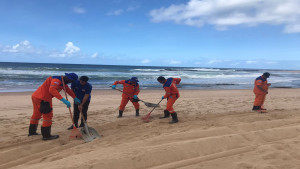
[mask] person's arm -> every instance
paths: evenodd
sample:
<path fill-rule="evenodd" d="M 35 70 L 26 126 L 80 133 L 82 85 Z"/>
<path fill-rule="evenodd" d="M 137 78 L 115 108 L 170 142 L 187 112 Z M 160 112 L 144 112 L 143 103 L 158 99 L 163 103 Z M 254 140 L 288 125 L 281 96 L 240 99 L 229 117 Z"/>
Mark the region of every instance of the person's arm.
<path fill-rule="evenodd" d="M 138 84 L 134 93 L 134 95 L 138 95 L 140 91 L 139 86 Z"/>
<path fill-rule="evenodd" d="M 63 98 L 60 94 L 59 92 L 61 83 L 61 81 L 57 79 L 52 79 L 51 82 L 49 89 L 49 93 L 53 96 L 57 98 L 59 100 L 61 100 Z"/>
<path fill-rule="evenodd" d="M 117 84 L 125 84 L 125 80 L 120 80 L 122 81 L 115 81 L 112 86 L 112 89 L 115 89 Z"/>
<path fill-rule="evenodd" d="M 175 84 L 179 84 L 181 82 L 181 78 L 173 78 L 173 79 L 175 83 Z"/>
<path fill-rule="evenodd" d="M 74 92 L 73 93 L 73 89 L 72 91 L 66 83 L 65 85 L 66 91 L 74 100 L 76 96 Z"/>
<path fill-rule="evenodd" d="M 265 93 L 268 94 L 268 91 L 264 89 L 261 85 L 257 85 L 258 89 L 259 89 Z"/>
<path fill-rule="evenodd" d="M 82 108 L 84 104 L 85 104 L 88 99 L 90 95 L 91 94 L 85 94 L 81 104 L 78 105 L 78 108 L 81 112 L 82 110 Z"/>

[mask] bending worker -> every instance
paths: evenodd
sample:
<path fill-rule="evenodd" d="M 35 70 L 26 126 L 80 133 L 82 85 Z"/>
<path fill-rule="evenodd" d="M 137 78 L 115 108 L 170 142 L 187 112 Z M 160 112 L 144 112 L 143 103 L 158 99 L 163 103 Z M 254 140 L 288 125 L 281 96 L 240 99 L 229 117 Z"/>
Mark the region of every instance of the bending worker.
<path fill-rule="evenodd" d="M 39 134 L 36 132 L 39 121 L 43 116 L 43 123 L 41 128 L 41 132 L 43 137 L 43 140 L 50 140 L 59 138 L 59 135 L 51 135 L 51 129 L 53 113 L 52 104 L 52 98 L 55 97 L 64 103 L 68 108 L 71 107 L 71 103 L 61 96 L 59 92 L 63 89 L 63 85 L 62 80 L 63 80 L 65 84 L 67 84 L 77 80 L 78 76 L 74 73 L 65 73 L 65 76 L 61 77 L 62 76 L 52 76 L 48 77 L 45 81 L 32 95 L 33 110 L 33 114 L 30 120 L 29 132 L 28 136 L 37 135 Z M 72 90 L 68 87 L 68 85 L 65 85 L 66 89 L 66 91 L 73 99 L 74 97 L 74 102 L 79 103 L 81 103 L 79 99 L 75 97 L 75 95 Z"/>
<path fill-rule="evenodd" d="M 71 88 L 74 92 L 76 96 L 81 102 L 82 103 L 75 103 L 74 101 L 74 115 L 73 117 L 75 126 L 78 127 L 78 123 L 79 117 L 80 112 L 82 112 L 84 119 L 87 120 L 87 113 L 91 98 L 92 85 L 89 83 L 88 82 L 89 78 L 86 76 L 81 76 L 79 82 L 78 80 L 74 81 L 71 85 Z M 84 126 L 83 119 L 81 119 L 81 123 L 79 127 L 83 127 Z M 70 125 L 72 126 L 68 128 L 69 130 L 73 129 L 73 125 Z"/>
<path fill-rule="evenodd" d="M 266 96 L 268 93 L 268 88 L 271 84 L 267 82 L 267 78 L 271 77 L 270 76 L 270 73 L 266 72 L 262 74 L 264 75 L 257 78 L 256 78 L 253 91 L 255 95 L 255 100 L 253 105 L 253 109 L 252 110 L 258 111 L 262 111 L 267 110 L 263 108 L 263 107 L 265 100 Z"/>
<path fill-rule="evenodd" d="M 139 86 L 138 82 L 139 82 L 137 77 L 132 77 L 131 79 L 127 80 L 115 81 L 112 86 L 112 89 L 116 89 L 116 85 L 118 84 L 122 84 L 123 86 L 123 91 L 121 103 L 119 109 L 119 114 L 118 118 L 122 117 L 123 116 L 123 112 L 125 109 L 125 107 L 130 99 L 131 103 L 132 102 L 136 110 L 136 116 L 139 116 L 139 106 L 140 106 L 138 102 L 139 100 L 137 95 L 139 94 L 140 90 L 139 91 Z"/>
<path fill-rule="evenodd" d="M 165 111 L 164 109 L 164 116 L 159 118 L 162 118 L 160 119 L 167 118 L 170 116 L 170 113 L 172 117 L 172 121 L 169 122 L 170 124 L 179 122 L 178 121 L 177 114 L 174 110 L 173 107 L 173 105 L 178 98 L 180 97 L 179 92 L 176 86 L 176 84 L 179 84 L 181 80 L 180 78 L 171 78 L 165 79 L 165 78 L 161 76 L 157 78 L 157 81 L 162 84 L 163 84 L 163 88 L 164 88 L 166 92 L 164 96 L 162 96 L 162 100 L 163 99 L 167 98 L 167 106 Z"/>

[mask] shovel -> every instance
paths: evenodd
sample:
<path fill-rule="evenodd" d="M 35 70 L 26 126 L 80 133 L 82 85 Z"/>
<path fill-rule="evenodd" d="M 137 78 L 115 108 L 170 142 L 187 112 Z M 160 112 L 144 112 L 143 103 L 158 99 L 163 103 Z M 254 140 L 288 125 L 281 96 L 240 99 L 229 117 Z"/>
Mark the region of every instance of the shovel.
<path fill-rule="evenodd" d="M 142 102 L 148 107 L 159 107 L 159 105 L 157 104 L 146 102 L 140 99 L 138 100 Z M 125 94 L 130 97 L 131 97 L 133 96 L 126 93 L 121 90 L 116 88 L 115 90 L 117 90 Z"/>
<path fill-rule="evenodd" d="M 73 120 L 72 113 L 70 108 L 69 106 L 69 111 L 72 122 L 73 128 L 69 137 L 70 138 L 81 138 L 82 136 L 82 135 L 78 129 L 76 127 L 74 123 L 74 118 Z M 65 95 L 66 99 L 67 101 L 68 99 L 66 92 L 65 84 L 63 78 L 63 76 L 61 76 L 64 90 Z"/>
<path fill-rule="evenodd" d="M 84 125 L 83 129 L 82 127 L 80 131 L 82 135 L 82 138 L 86 141 L 84 142 L 89 142 L 95 140 L 93 139 L 101 138 L 101 137 L 95 129 L 91 127 L 88 127 L 87 123 L 84 117 L 82 112 L 79 113 L 81 113 L 81 117 L 83 121 Z"/>
<path fill-rule="evenodd" d="M 149 118 L 151 114 L 156 107 L 157 107 L 159 106 L 155 106 L 150 112 L 143 117 L 142 118 L 143 121 L 145 122 L 149 122 Z M 159 104 L 155 104 L 157 105 L 161 104 L 160 103 L 163 99 L 162 99 L 157 103 Z"/>

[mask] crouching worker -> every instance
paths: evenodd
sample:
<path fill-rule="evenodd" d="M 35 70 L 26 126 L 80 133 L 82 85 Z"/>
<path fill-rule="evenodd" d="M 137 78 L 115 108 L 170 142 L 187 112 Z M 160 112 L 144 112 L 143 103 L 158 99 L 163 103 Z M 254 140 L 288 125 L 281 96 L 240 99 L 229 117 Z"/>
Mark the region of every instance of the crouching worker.
<path fill-rule="evenodd" d="M 92 85 L 89 83 L 88 82 L 89 78 L 86 76 L 81 76 L 79 80 L 74 81 L 71 85 L 71 88 L 74 92 L 76 96 L 80 101 L 82 103 L 78 103 L 74 102 L 74 113 L 73 118 L 75 126 L 78 127 L 78 122 L 80 113 L 81 111 L 86 121 L 87 119 L 87 113 L 91 98 Z M 81 119 L 81 123 L 79 127 L 83 127 L 84 125 L 83 119 Z M 73 125 L 70 125 L 72 126 L 68 128 L 69 130 L 73 129 Z"/>
<path fill-rule="evenodd" d="M 251 110 L 263 112 L 267 110 L 263 107 L 265 100 L 266 96 L 268 93 L 268 87 L 272 84 L 268 83 L 267 78 L 271 77 L 270 76 L 270 73 L 266 72 L 263 75 L 257 78 L 256 78 L 253 91 L 255 95 L 255 100 L 253 105 L 253 109 Z"/>
<path fill-rule="evenodd" d="M 123 116 L 123 112 L 125 109 L 125 107 L 130 99 L 131 103 L 132 102 L 136 110 L 136 116 L 139 116 L 139 106 L 140 106 L 138 102 L 139 100 L 137 95 L 139 94 L 140 90 L 139 91 L 139 86 L 138 82 L 139 82 L 137 77 L 132 77 L 131 79 L 127 80 L 115 81 L 112 86 L 112 89 L 116 89 L 116 85 L 118 84 L 122 84 L 123 86 L 123 91 L 121 103 L 119 107 L 119 114 L 118 118 L 122 117 Z"/>
<path fill-rule="evenodd" d="M 160 119 L 167 118 L 170 116 L 170 113 L 172 117 L 172 121 L 168 122 L 171 124 L 176 123 L 178 122 L 177 113 L 174 111 L 173 106 L 173 105 L 178 98 L 180 97 L 179 92 L 176 86 L 176 84 L 179 84 L 181 80 L 180 78 L 171 78 L 165 79 L 165 78 L 161 76 L 157 78 L 157 81 L 162 84 L 163 84 L 163 88 L 164 88 L 166 92 L 164 96 L 162 96 L 162 100 L 163 99 L 167 98 L 167 103 L 166 110 L 164 110 L 164 116 L 159 118 L 162 118 Z"/>
<path fill-rule="evenodd" d="M 29 132 L 28 136 L 37 135 L 39 134 L 36 132 L 39 121 L 43 116 L 43 123 L 41 128 L 41 132 L 43 137 L 43 140 L 50 140 L 59 138 L 59 135 L 51 135 L 51 129 L 53 113 L 52 104 L 52 98 L 55 97 L 64 103 L 68 108 L 71 107 L 71 103 L 61 96 L 59 92 L 63 89 L 63 80 L 65 84 L 67 84 L 77 80 L 78 76 L 74 73 L 65 73 L 65 76 L 61 77 L 62 76 L 54 76 L 48 77 L 45 81 L 32 95 L 33 110 L 33 114 L 30 120 Z M 77 97 L 76 99 L 74 92 L 67 86 L 69 85 L 65 85 L 66 87 L 66 92 L 73 98 L 75 102 L 80 102 L 80 101 Z"/>

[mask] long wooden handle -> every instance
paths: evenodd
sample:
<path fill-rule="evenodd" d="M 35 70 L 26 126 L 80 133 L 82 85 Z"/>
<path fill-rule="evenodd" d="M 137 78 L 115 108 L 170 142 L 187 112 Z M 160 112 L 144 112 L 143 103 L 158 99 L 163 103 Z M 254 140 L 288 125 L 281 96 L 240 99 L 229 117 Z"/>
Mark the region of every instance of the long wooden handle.
<path fill-rule="evenodd" d="M 62 81 L 63 85 L 63 87 L 66 99 L 68 102 L 68 97 L 67 97 L 65 84 L 63 78 L 63 76 L 61 76 Z M 72 120 L 73 126 L 75 126 L 74 120 L 72 114 L 70 107 L 69 106 L 69 110 L 70 116 Z"/>

